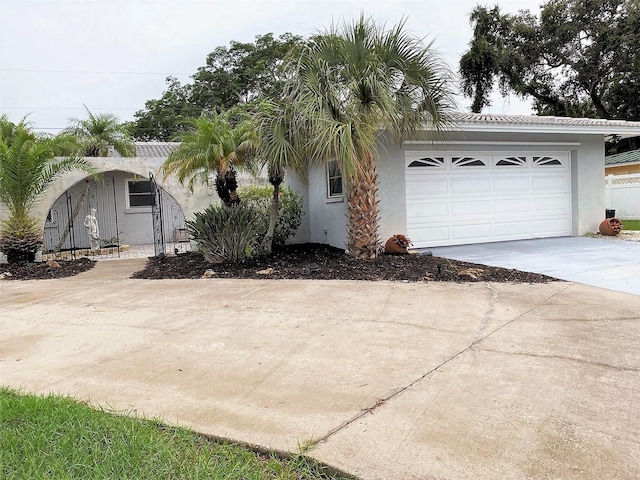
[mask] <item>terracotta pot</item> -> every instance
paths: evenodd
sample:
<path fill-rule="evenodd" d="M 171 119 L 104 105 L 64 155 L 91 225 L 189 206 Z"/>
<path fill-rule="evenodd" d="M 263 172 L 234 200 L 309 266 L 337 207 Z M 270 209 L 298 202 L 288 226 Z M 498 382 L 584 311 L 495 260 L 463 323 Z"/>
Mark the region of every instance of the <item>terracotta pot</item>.
<path fill-rule="evenodd" d="M 599 230 L 600 234 L 610 236 L 614 236 L 619 234 L 622 228 L 622 225 L 619 219 L 615 218 L 610 218 L 603 220 L 599 226 Z"/>
<path fill-rule="evenodd" d="M 391 237 L 386 241 L 385 246 L 385 253 L 394 254 L 407 254 L 407 248 L 412 244 L 410 240 L 405 236 L 400 234 L 396 234 Z"/>

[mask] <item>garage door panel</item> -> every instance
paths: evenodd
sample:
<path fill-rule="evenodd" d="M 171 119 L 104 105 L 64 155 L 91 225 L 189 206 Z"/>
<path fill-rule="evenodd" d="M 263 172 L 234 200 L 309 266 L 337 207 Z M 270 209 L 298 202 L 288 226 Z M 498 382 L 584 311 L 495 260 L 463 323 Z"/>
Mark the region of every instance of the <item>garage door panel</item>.
<path fill-rule="evenodd" d="M 450 211 L 451 216 L 459 219 L 472 218 L 491 218 L 492 212 L 492 202 L 488 200 L 475 199 L 470 201 L 452 201 Z"/>
<path fill-rule="evenodd" d="M 449 208 L 448 203 L 421 203 L 413 205 L 407 204 L 407 210 L 408 218 L 418 221 L 423 218 L 427 218 L 437 220 L 441 218 L 445 219 L 449 217 Z"/>
<path fill-rule="evenodd" d="M 407 195 L 438 195 L 440 196 L 448 193 L 448 179 L 444 177 L 442 178 L 429 178 L 422 175 L 418 176 L 416 175 L 411 178 L 408 178 L 406 184 L 406 191 Z"/>
<path fill-rule="evenodd" d="M 419 238 L 421 241 L 414 242 L 414 246 L 418 247 L 430 245 L 445 245 L 449 238 L 449 227 L 445 226 L 435 226 L 431 227 L 424 226 L 411 229 L 415 238 Z"/>
<path fill-rule="evenodd" d="M 531 208 L 531 200 L 527 198 L 519 198 L 511 196 L 496 200 L 493 201 L 494 210 L 494 214 L 499 215 L 499 216 L 508 214 L 519 215 L 530 212 Z"/>
<path fill-rule="evenodd" d="M 450 193 L 454 195 L 466 194 L 489 193 L 491 190 L 491 182 L 490 177 L 466 178 L 461 175 L 458 177 L 452 175 L 450 178 L 450 184 L 451 188 Z"/>
<path fill-rule="evenodd" d="M 467 243 L 472 243 L 475 241 L 481 241 L 488 238 L 491 238 L 492 234 L 492 229 L 491 222 L 474 222 L 474 223 L 459 225 L 451 225 L 450 230 L 452 239 L 457 240 L 467 241 Z"/>
<path fill-rule="evenodd" d="M 439 168 L 406 168 L 405 175 L 407 190 L 407 232 L 416 247 L 463 244 L 495 241 L 571 235 L 571 191 L 569 155 L 565 153 L 529 153 L 513 152 L 477 155 L 471 153 L 439 152 L 437 156 L 444 159 Z M 479 166 L 472 163 L 479 159 L 484 163 Z M 430 153 L 420 153 L 426 157 Z"/>
<path fill-rule="evenodd" d="M 494 236 L 497 237 L 501 240 L 505 240 L 515 238 L 520 238 L 531 233 L 531 226 L 529 221 L 510 221 L 506 222 L 498 222 L 494 223 Z"/>
<path fill-rule="evenodd" d="M 493 193 L 507 193 L 527 191 L 531 188 L 530 183 L 530 179 L 527 177 L 513 175 L 508 176 L 501 176 L 493 178 Z"/>
<path fill-rule="evenodd" d="M 566 175 L 542 175 L 538 174 L 533 176 L 532 181 L 532 192 L 565 192 L 567 189 L 567 184 Z"/>
<path fill-rule="evenodd" d="M 555 196 L 553 197 L 544 197 L 534 198 L 531 200 L 532 208 L 532 213 L 535 215 L 566 215 L 570 214 L 569 206 L 567 205 L 566 198 L 562 196 Z"/>
<path fill-rule="evenodd" d="M 532 235 L 540 237 L 557 236 L 570 235 L 570 221 L 568 216 L 567 218 L 545 219 L 535 220 L 531 222 L 532 228 Z"/>

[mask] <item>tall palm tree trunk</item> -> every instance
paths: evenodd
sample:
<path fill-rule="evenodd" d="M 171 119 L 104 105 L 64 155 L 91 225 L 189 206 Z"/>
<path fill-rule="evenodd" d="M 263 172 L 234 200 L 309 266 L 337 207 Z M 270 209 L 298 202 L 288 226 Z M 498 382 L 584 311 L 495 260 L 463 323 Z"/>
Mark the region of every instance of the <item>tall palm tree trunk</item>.
<path fill-rule="evenodd" d="M 280 175 L 269 173 L 269 181 L 273 187 L 273 193 L 270 208 L 269 221 L 267 231 L 263 240 L 262 245 L 263 252 L 268 255 L 272 252 L 273 240 L 278 214 L 280 190 L 280 186 L 284 178 Z"/>
<path fill-rule="evenodd" d="M 378 206 L 378 174 L 372 155 L 364 161 L 361 171 L 352 176 L 347 185 L 347 215 L 348 219 L 347 244 L 347 254 L 357 258 L 369 259 L 378 257 L 380 249 L 380 242 L 378 232 L 379 215 Z"/>

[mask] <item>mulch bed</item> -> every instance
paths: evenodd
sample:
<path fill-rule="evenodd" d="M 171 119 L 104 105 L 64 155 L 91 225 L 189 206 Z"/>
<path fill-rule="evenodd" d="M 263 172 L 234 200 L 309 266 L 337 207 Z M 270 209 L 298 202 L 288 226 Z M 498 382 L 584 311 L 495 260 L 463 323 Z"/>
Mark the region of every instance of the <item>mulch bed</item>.
<path fill-rule="evenodd" d="M 44 262 L 40 263 L 28 263 L 0 264 L 0 278 L 6 280 L 30 280 L 53 279 L 63 278 L 73 276 L 89 270 L 95 266 L 95 262 L 87 258 L 83 258 L 75 260 L 66 260 L 53 263 L 48 263 Z"/>
<path fill-rule="evenodd" d="M 155 257 L 149 259 L 145 269 L 134 274 L 132 278 L 147 279 L 229 278 L 350 280 L 379 281 L 383 280 L 412 282 L 433 281 L 456 282 L 473 282 L 482 281 L 518 283 L 544 283 L 558 280 L 544 275 L 503 268 L 480 265 L 424 255 L 413 254 L 405 255 L 383 255 L 373 260 L 357 260 L 344 254 L 343 250 L 324 245 L 312 244 L 287 246 L 264 258 L 253 259 L 244 263 L 232 264 L 215 264 L 207 263 L 201 254 L 192 252 L 175 256 Z"/>

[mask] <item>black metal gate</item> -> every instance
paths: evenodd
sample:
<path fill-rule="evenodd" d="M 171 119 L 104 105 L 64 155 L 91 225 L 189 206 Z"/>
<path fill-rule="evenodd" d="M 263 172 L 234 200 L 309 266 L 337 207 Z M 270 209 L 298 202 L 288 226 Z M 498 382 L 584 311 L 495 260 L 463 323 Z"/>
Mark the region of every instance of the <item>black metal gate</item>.
<path fill-rule="evenodd" d="M 156 183 L 154 175 L 150 171 L 149 176 L 153 201 L 152 204 L 152 217 L 154 244 L 154 252 L 156 256 L 162 256 L 168 253 L 172 253 L 176 254 L 190 250 L 190 239 L 187 232 L 184 214 L 180 206 L 173 196 Z"/>
<path fill-rule="evenodd" d="M 61 195 L 52 206 L 45 221 L 43 253 L 48 256 L 74 259 L 80 256 L 103 257 L 120 257 L 120 244 L 119 240 L 116 190 L 114 177 L 102 176 L 99 181 L 88 177 L 83 184 L 78 184 Z"/>
<path fill-rule="evenodd" d="M 155 256 L 165 256 L 165 241 L 163 227 L 162 204 L 162 190 L 155 181 L 154 175 L 150 171 L 149 175 L 152 197 L 152 218 Z"/>

